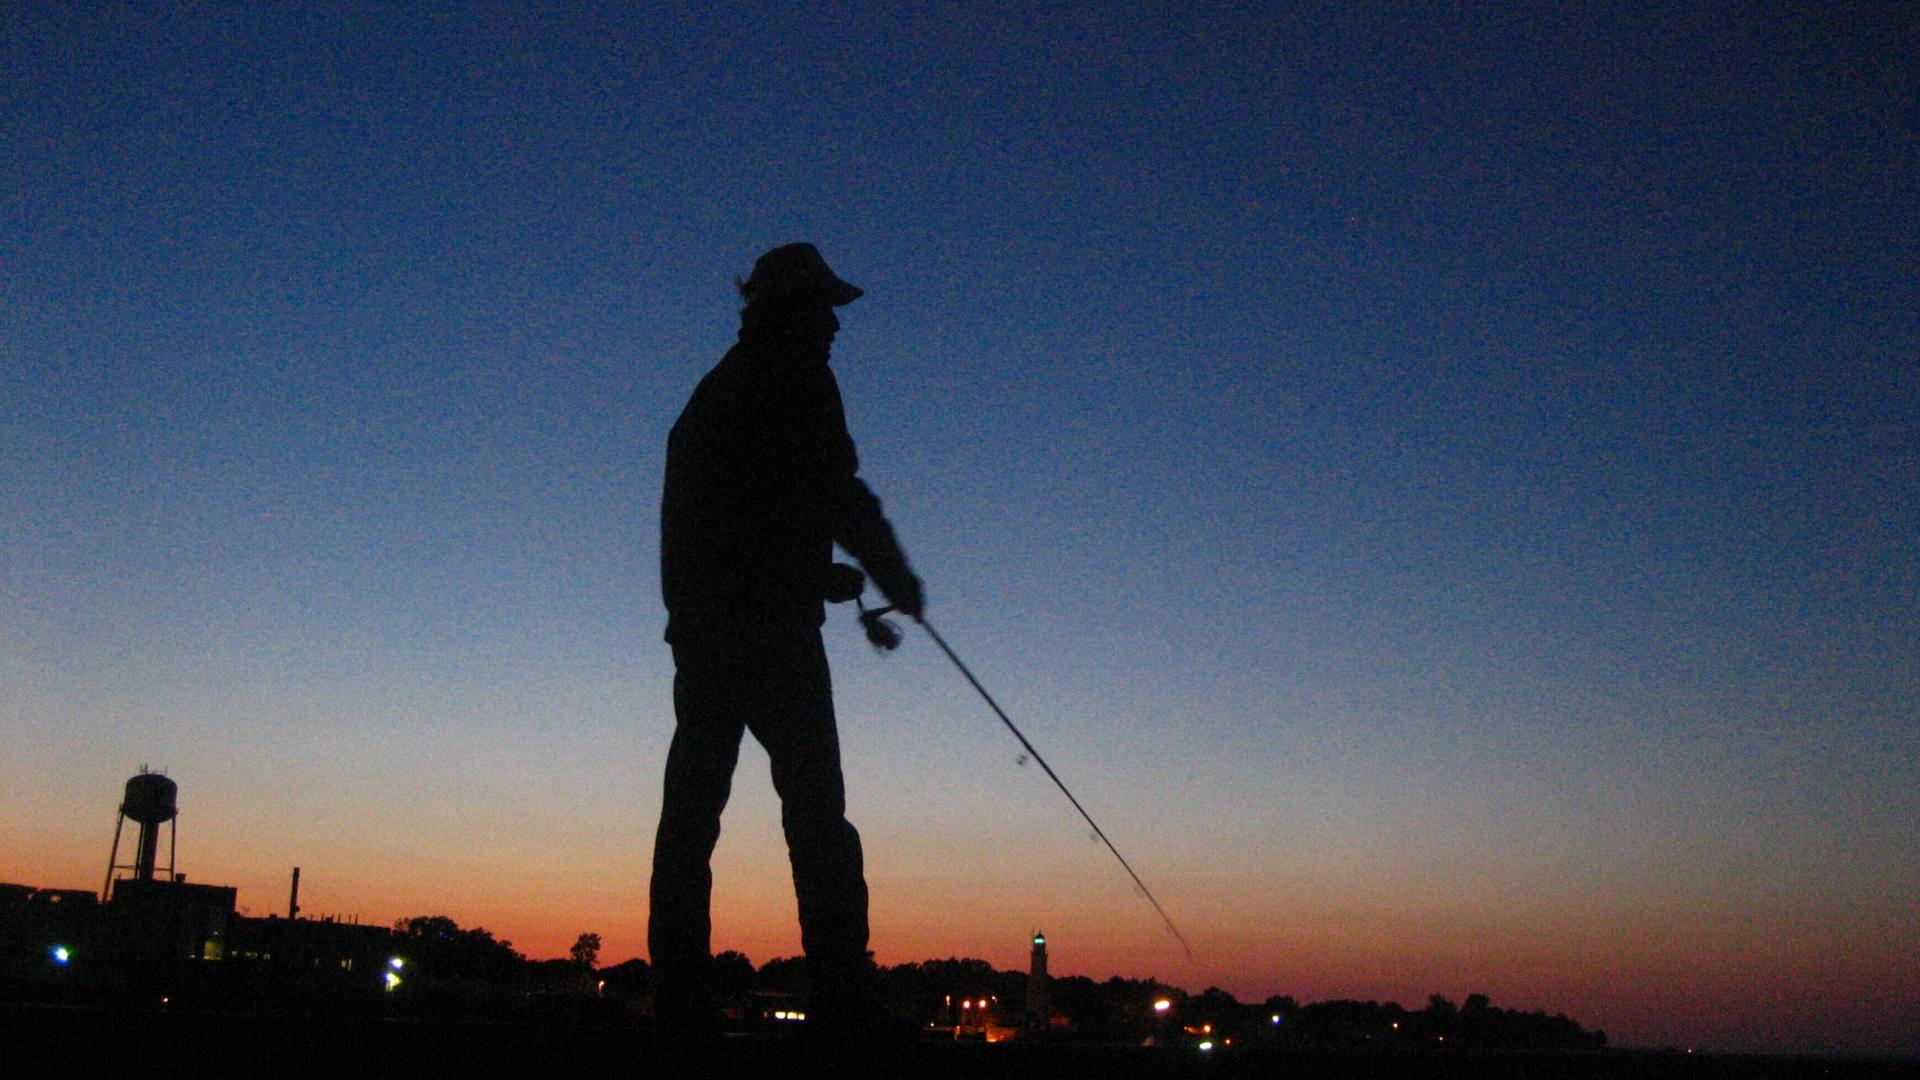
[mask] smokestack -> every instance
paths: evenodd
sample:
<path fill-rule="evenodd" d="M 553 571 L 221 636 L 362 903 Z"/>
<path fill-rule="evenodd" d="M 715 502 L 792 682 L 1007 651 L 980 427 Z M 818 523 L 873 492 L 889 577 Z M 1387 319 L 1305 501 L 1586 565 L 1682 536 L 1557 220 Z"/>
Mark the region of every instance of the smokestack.
<path fill-rule="evenodd" d="M 288 910 L 288 920 L 297 919 L 299 910 L 298 899 L 301 871 L 296 865 L 292 872 L 291 889 Z"/>

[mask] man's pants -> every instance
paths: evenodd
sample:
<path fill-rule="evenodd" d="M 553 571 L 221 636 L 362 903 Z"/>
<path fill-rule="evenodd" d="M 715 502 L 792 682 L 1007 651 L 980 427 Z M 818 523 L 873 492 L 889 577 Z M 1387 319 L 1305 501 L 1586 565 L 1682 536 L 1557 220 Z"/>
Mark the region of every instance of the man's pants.
<path fill-rule="evenodd" d="M 769 754 L 773 782 L 779 796 L 813 993 L 812 1013 L 823 1024 L 858 1023 L 848 1012 L 868 1009 L 868 901 L 859 835 L 845 817 L 845 797 L 828 667 L 818 629 L 808 628 L 775 637 L 685 641 L 674 644 L 676 728 L 666 763 L 662 810 L 654 851 L 648 935 L 657 1007 L 664 1025 L 712 1024 L 710 866 L 744 731 L 751 731 Z"/>

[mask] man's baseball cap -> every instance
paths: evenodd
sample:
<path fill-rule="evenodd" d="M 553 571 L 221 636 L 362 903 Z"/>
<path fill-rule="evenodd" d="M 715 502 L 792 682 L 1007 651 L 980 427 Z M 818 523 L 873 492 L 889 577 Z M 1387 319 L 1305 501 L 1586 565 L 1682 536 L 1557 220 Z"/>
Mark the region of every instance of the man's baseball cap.
<path fill-rule="evenodd" d="M 776 301 L 799 296 L 823 295 L 833 306 L 843 306 L 862 296 L 863 290 L 846 282 L 833 273 L 815 247 L 809 243 L 791 243 L 769 250 L 756 260 L 752 273 L 740 287 L 743 297 L 751 304 L 765 300 Z"/>

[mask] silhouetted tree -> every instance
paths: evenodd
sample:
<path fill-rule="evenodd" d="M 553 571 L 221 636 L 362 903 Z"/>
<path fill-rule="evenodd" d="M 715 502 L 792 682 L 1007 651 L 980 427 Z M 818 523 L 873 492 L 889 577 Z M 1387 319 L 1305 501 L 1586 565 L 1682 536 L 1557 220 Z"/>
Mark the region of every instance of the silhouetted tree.
<path fill-rule="evenodd" d="M 1215 986 L 1210 986 L 1198 996 L 1190 999 L 1187 1004 L 1188 1024 L 1210 1024 L 1219 1035 L 1239 1034 L 1246 1025 L 1243 1006 L 1229 993 Z"/>
<path fill-rule="evenodd" d="M 637 957 L 601 970 L 598 977 L 605 983 L 605 991 L 611 995 L 630 997 L 651 993 L 651 969 L 646 960 Z"/>
<path fill-rule="evenodd" d="M 1547 1017 L 1544 1013 L 1523 1013 L 1495 1008 L 1484 994 L 1474 994 L 1459 1008 L 1442 995 L 1432 995 L 1426 1009 L 1410 1014 L 1394 1003 L 1338 1001 L 1309 1004 L 1287 1018 L 1278 1036 L 1287 1042 L 1303 1045 L 1350 1045 L 1391 1042 L 1438 1046 L 1463 1045 L 1509 1049 L 1578 1050 L 1603 1048 L 1606 1040 L 1603 1032 L 1588 1032 L 1564 1016 Z"/>
<path fill-rule="evenodd" d="M 424 976 L 445 979 L 474 979 L 501 982 L 513 981 L 524 973 L 526 959 L 505 940 L 497 940 L 485 928 L 464 929 L 446 915 L 432 915 L 400 919 L 395 924 L 398 947 Z"/>
<path fill-rule="evenodd" d="M 721 1002 L 743 1002 L 752 989 L 755 971 L 750 959 L 740 952 L 727 949 L 713 958 L 713 984 L 716 995 Z"/>
<path fill-rule="evenodd" d="M 1026 980 L 1024 973 L 998 971 L 983 960 L 950 958 L 901 965 L 877 971 L 878 995 L 885 1009 L 896 1018 L 917 1025 L 954 1022 L 960 1001 L 997 998 L 1002 1005 L 1017 1004 L 1024 1000 Z"/>
<path fill-rule="evenodd" d="M 572 961 L 590 970 L 596 967 L 601 945 L 600 934 L 588 932 L 580 934 L 569 950 L 569 956 Z"/>
<path fill-rule="evenodd" d="M 1464 1045 L 1507 1049 L 1590 1050 L 1606 1046 L 1605 1033 L 1587 1031 L 1563 1015 L 1509 1011 L 1495 1007 L 1484 993 L 1470 994 L 1462 1007 L 1440 994 L 1431 995 L 1424 1010 L 1410 1012 L 1395 1002 L 1336 1000 L 1303 1005 L 1290 995 L 1274 995 L 1255 1007 L 1214 986 L 1194 997 L 1154 979 L 1136 980 L 1113 977 L 1101 984 L 1083 976 L 1054 976 L 1050 994 L 1055 1014 L 1067 1018 L 1074 1037 L 1091 1040 L 1136 1042 L 1148 1035 L 1181 1037 L 1180 1030 L 1213 1023 L 1215 1035 L 1271 1039 L 1289 1047 L 1423 1045 L 1438 1049 Z M 994 970 L 985 960 L 948 958 L 879 969 L 882 1003 L 891 1012 L 918 1025 L 953 1021 L 945 1002 L 997 996 L 1003 1007 L 1023 1000 L 1025 975 Z M 773 960 L 761 969 L 756 986 L 766 990 L 790 990 L 799 983 L 800 959 Z M 1167 1015 L 1156 1013 L 1151 1005 L 1163 997 L 1173 1004 Z"/>
<path fill-rule="evenodd" d="M 773 958 L 761 966 L 756 973 L 753 985 L 756 990 L 767 992 L 790 993 L 804 993 L 808 986 L 805 957 Z"/>

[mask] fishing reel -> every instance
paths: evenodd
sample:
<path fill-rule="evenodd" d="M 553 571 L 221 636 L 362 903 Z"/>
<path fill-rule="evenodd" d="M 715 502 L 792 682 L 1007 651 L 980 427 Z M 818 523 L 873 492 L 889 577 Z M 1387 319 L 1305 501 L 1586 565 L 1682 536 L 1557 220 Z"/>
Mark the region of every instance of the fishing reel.
<path fill-rule="evenodd" d="M 895 622 L 884 617 L 896 609 L 890 605 L 868 610 L 857 595 L 855 601 L 859 611 L 858 618 L 868 641 L 879 652 L 891 652 L 902 643 L 903 634 Z"/>
<path fill-rule="evenodd" d="M 823 590 L 825 598 L 829 603 L 840 603 L 850 599 L 854 601 L 859 611 L 858 618 L 867 639 L 879 652 L 891 652 L 902 643 L 903 635 L 897 624 L 884 617 L 896 609 L 892 605 L 871 609 L 866 608 L 861 598 L 866 580 L 865 574 L 857 568 L 836 562 L 829 567 Z"/>

